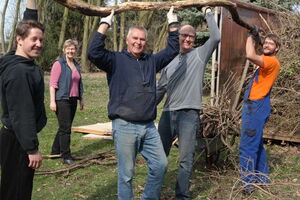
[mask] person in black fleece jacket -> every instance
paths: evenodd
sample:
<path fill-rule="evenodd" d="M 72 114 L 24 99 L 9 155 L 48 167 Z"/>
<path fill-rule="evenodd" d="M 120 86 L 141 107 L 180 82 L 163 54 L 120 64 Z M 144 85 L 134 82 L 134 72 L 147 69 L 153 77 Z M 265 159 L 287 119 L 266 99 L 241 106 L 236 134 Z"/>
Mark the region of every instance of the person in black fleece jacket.
<path fill-rule="evenodd" d="M 18 25 L 16 31 L 16 50 L 12 51 L 0 58 L 0 89 L 2 113 L 1 119 L 3 126 L 0 131 L 0 155 L 1 173 L 0 200 L 24 200 L 31 199 L 34 171 L 41 166 L 42 160 L 42 156 L 38 149 L 39 143 L 37 134 L 45 126 L 47 121 L 44 104 L 44 84 L 43 71 L 35 63 L 33 59 L 39 56 L 43 47 L 44 29 L 42 25 L 37 20 L 37 12 L 35 8 L 35 0 L 28 0 L 26 9 L 23 20 Z"/>

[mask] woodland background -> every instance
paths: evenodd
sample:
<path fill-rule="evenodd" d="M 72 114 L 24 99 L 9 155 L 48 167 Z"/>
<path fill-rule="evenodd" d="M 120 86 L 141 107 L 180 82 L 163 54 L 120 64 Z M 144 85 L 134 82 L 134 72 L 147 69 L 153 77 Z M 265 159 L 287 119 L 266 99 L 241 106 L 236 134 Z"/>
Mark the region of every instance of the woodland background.
<path fill-rule="evenodd" d="M 62 45 L 65 40 L 70 38 L 78 40 L 80 45 L 78 57 L 84 72 L 93 72 L 95 69 L 87 59 L 86 52 L 89 41 L 91 37 L 98 27 L 99 23 L 100 17 L 95 17 L 85 16 L 79 13 L 70 10 L 57 3 L 53 0 L 37 0 L 37 4 L 39 16 L 39 21 L 46 26 L 45 44 L 42 56 L 37 60 L 39 65 L 46 71 L 49 71 L 53 62 L 62 53 Z M 148 52 L 156 52 L 162 49 L 165 45 L 165 38 L 167 34 L 166 12 L 158 11 L 133 11 L 124 13 L 115 16 L 115 20 L 111 31 L 109 31 L 106 46 L 109 49 L 119 51 L 123 49 L 125 45 L 124 41 L 124 37 L 128 28 L 132 25 L 140 25 L 145 27 L 149 32 Z M 24 4 L 23 0 L 2 0 L 3 7 L 1 11 L 1 25 L 0 29 L 1 49 L 1 54 L 4 54 L 13 48 L 14 35 L 16 24 L 23 16 Z M 181 10 L 178 13 L 179 20 L 182 24 L 189 23 L 197 28 L 197 41 L 200 45 L 208 36 L 205 24 L 204 16 L 195 8 Z M 299 0 L 243 0 L 249 2 L 265 7 L 281 11 L 299 11 Z M 128 0 L 83 0 L 87 3 L 104 7 L 126 2 Z M 9 27 L 8 31 L 4 32 L 4 26 Z M 8 4 L 11 9 L 9 13 L 7 12 Z"/>

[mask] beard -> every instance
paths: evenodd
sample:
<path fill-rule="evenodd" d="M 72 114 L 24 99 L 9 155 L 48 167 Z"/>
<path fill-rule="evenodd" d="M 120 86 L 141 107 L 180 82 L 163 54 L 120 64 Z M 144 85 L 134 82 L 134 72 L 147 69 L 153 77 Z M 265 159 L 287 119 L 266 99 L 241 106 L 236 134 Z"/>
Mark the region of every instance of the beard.
<path fill-rule="evenodd" d="M 263 54 L 266 56 L 271 56 L 276 54 L 276 51 L 274 49 L 273 51 L 269 51 L 267 52 L 263 51 Z"/>

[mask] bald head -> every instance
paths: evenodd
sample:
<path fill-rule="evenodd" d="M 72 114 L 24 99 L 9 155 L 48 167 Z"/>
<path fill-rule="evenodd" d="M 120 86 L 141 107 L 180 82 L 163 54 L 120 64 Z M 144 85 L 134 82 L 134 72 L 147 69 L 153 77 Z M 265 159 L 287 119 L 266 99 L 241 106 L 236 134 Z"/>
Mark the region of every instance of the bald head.
<path fill-rule="evenodd" d="M 194 47 L 195 38 L 196 36 L 196 32 L 194 27 L 190 25 L 183 25 L 180 29 L 179 31 L 180 35 L 179 39 L 180 47 L 180 51 L 181 53 L 185 53 L 189 51 Z"/>
<path fill-rule="evenodd" d="M 189 25 L 185 25 L 181 26 L 181 27 L 179 31 L 179 33 L 185 32 L 183 33 L 188 32 L 193 33 L 195 36 L 196 33 L 195 28 L 193 26 Z"/>

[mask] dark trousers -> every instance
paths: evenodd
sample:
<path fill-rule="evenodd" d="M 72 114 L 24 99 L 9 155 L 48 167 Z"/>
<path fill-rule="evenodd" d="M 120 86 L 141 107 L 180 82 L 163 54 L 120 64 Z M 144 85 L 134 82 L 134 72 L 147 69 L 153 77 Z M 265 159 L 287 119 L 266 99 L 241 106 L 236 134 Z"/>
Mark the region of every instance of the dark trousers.
<path fill-rule="evenodd" d="M 34 170 L 28 167 L 29 162 L 28 155 L 22 148 L 16 138 L 15 134 L 11 131 L 10 131 L 5 128 L 0 129 L 0 156 L 1 174 L 0 197 L 1 200 L 31 200 L 32 188 L 33 184 Z"/>
<path fill-rule="evenodd" d="M 66 159 L 71 158 L 71 152 L 70 148 L 71 138 L 71 128 L 74 117 L 76 112 L 77 106 L 77 98 L 71 98 L 68 100 L 57 100 L 56 103 L 57 108 L 56 113 L 59 127 L 52 146 L 52 150 L 51 154 L 61 154 L 62 158 Z"/>
<path fill-rule="evenodd" d="M 194 158 L 196 139 L 196 135 L 199 129 L 200 118 L 199 117 L 199 111 L 191 109 L 182 109 L 184 110 L 168 111 L 164 111 L 160 119 L 158 129 L 166 155 L 168 156 L 173 142 L 178 136 L 179 144 L 179 166 L 178 177 L 177 175 L 175 194 L 176 192 L 176 200 L 186 200 L 191 199 L 189 190 L 192 174 L 192 170 Z"/>

